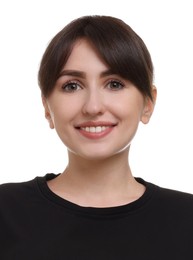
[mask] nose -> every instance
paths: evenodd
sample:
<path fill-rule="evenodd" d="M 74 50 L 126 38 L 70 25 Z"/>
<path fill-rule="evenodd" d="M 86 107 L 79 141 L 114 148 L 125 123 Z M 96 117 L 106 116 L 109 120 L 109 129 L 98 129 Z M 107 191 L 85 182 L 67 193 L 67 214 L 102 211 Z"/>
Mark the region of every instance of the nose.
<path fill-rule="evenodd" d="M 82 114 L 93 116 L 99 115 L 104 113 L 105 109 L 104 98 L 102 94 L 99 90 L 90 90 L 85 97 L 85 100 L 82 111 L 84 113 Z"/>

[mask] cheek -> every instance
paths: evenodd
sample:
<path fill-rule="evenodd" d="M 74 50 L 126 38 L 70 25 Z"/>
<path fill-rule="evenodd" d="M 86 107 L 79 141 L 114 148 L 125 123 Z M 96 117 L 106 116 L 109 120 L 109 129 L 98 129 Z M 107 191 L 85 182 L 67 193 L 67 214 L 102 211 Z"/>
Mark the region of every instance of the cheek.
<path fill-rule="evenodd" d="M 64 128 L 66 123 L 70 123 L 80 111 L 80 102 L 76 101 L 78 100 L 70 99 L 59 99 L 53 102 L 52 103 L 50 107 L 51 107 L 51 113 L 52 119 L 55 125 L 55 127 L 60 126 L 60 127 L 63 126 Z"/>
<path fill-rule="evenodd" d="M 143 102 L 140 100 L 133 98 L 127 97 L 126 95 L 126 97 L 116 100 L 115 99 L 112 103 L 111 101 L 111 109 L 116 116 L 117 117 L 120 119 L 124 120 L 133 121 L 133 120 L 137 122 L 140 121 L 141 116 L 143 109 Z"/>

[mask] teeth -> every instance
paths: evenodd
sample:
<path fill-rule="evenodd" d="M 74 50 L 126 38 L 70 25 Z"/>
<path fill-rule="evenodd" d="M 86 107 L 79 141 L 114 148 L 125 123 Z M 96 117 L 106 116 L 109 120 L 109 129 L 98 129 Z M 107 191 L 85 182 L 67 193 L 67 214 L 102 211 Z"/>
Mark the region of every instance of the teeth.
<path fill-rule="evenodd" d="M 93 126 L 89 127 L 81 127 L 81 129 L 87 132 L 95 133 L 99 133 L 106 130 L 106 129 L 110 127 L 108 126 L 98 126 L 96 127 Z"/>
<path fill-rule="evenodd" d="M 95 127 L 90 127 L 89 131 L 92 133 L 93 133 L 97 132 L 95 131 Z"/>

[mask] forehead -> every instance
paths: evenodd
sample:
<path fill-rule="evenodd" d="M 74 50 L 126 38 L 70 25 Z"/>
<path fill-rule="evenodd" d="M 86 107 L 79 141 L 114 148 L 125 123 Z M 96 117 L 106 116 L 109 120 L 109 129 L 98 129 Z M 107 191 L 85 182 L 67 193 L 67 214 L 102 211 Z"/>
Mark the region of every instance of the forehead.
<path fill-rule="evenodd" d="M 71 69 L 86 70 L 93 69 L 98 69 L 105 70 L 109 69 L 108 65 L 105 62 L 100 55 L 99 52 L 95 46 L 90 42 L 86 39 L 83 38 L 76 41 L 73 47 L 70 55 L 68 59 L 63 68 L 64 69 Z"/>

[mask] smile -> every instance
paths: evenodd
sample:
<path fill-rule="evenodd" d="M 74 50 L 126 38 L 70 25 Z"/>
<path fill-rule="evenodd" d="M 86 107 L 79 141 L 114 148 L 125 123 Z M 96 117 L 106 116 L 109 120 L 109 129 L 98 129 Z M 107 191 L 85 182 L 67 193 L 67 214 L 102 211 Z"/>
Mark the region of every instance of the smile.
<path fill-rule="evenodd" d="M 104 137 L 111 133 L 116 125 L 118 124 L 114 123 L 116 124 L 109 122 L 85 122 L 75 127 L 81 135 L 89 139 L 99 139 Z"/>
<path fill-rule="evenodd" d="M 104 131 L 111 126 L 95 126 L 97 127 L 91 126 L 90 127 L 88 126 L 86 127 L 81 127 L 80 129 L 87 132 L 94 133 L 100 133 Z"/>

